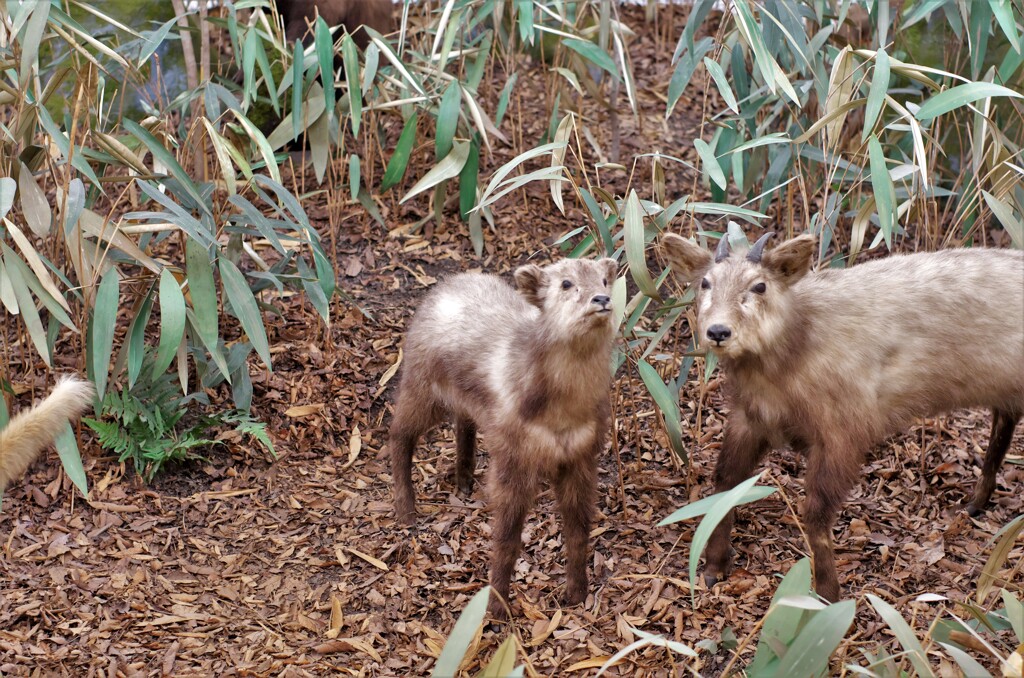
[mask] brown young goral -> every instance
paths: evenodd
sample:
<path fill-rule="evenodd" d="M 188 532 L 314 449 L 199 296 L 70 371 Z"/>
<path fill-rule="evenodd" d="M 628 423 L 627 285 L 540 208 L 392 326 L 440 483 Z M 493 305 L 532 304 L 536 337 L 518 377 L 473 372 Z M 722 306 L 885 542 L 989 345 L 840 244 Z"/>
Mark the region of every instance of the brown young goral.
<path fill-rule="evenodd" d="M 284 22 L 286 39 L 291 43 L 301 39 L 306 45 L 312 40 L 308 25 L 313 23 L 319 14 L 330 27 L 344 25 L 359 47 L 365 49 L 369 42 L 369 34 L 360 28 L 365 25 L 384 34 L 391 30 L 392 16 L 395 4 L 390 0 L 276 0 L 278 10 Z"/>
<path fill-rule="evenodd" d="M 613 336 L 610 289 L 618 267 L 613 259 L 593 261 L 567 259 L 545 267 L 526 265 L 515 271 L 516 290 L 495 275 L 461 274 L 434 288 L 417 311 L 406 336 L 401 381 L 389 437 L 396 515 L 406 524 L 415 523 L 412 456 L 419 437 L 443 419 L 454 418 L 456 433 L 456 483 L 463 493 L 472 492 L 477 430 L 490 454 L 489 485 L 493 548 L 490 579 L 496 595 L 489 608 L 495 617 L 503 617 L 514 563 L 521 549 L 521 533 L 527 512 L 532 508 L 541 479 L 552 481 L 563 523 L 567 584 L 564 599 L 569 605 L 584 602 L 589 587 L 586 569 L 588 540 L 596 496 L 598 455 L 603 446 L 609 420 L 610 360 Z"/>
<path fill-rule="evenodd" d="M 811 270 L 816 239 L 805 234 L 766 251 L 767 233 L 746 253 L 731 253 L 725 237 L 714 255 L 692 242 L 672 234 L 664 236 L 662 250 L 681 282 L 698 285 L 696 337 L 718 355 L 726 375 L 731 409 L 715 471 L 716 491 L 728 490 L 750 476 L 769 448 L 789 444 L 807 454 L 804 517 L 813 557 L 817 592 L 833 601 L 841 593 L 835 566 L 831 531 L 846 495 L 857 481 L 869 448 L 920 418 L 963 407 L 986 407 L 993 411 L 992 432 L 981 476 L 968 512 L 979 513 L 994 493 L 996 475 L 1024 410 L 1024 252 L 994 249 L 966 249 L 892 256 L 843 269 Z M 705 579 L 711 584 L 727 573 L 731 563 L 730 533 L 735 519 L 731 512 L 720 524 L 708 543 Z"/>

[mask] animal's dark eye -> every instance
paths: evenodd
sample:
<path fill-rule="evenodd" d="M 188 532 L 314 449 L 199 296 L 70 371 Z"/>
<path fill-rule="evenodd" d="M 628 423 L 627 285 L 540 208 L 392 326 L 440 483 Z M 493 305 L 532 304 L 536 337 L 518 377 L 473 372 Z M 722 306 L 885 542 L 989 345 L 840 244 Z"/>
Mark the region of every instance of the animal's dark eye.
<path fill-rule="evenodd" d="M 709 280 L 706 278 L 704 278 L 701 283 L 701 288 L 704 289 L 710 289 L 711 286 Z"/>
<path fill-rule="evenodd" d="M 574 284 L 569 280 L 563 280 L 562 284 L 562 288 L 567 290 L 571 288 Z"/>
<path fill-rule="evenodd" d="M 757 294 L 763 294 L 766 290 L 766 284 L 763 282 L 759 282 L 751 288 L 751 291 Z"/>

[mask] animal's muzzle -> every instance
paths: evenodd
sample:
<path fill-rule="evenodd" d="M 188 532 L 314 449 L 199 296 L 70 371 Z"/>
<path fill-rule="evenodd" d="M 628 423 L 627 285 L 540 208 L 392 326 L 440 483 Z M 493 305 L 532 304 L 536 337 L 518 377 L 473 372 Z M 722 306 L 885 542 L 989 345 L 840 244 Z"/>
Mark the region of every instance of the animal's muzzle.
<path fill-rule="evenodd" d="M 606 311 L 610 311 L 610 304 L 611 300 L 608 295 L 597 295 L 592 298 L 592 303 L 597 305 L 600 307 L 600 311 L 604 312 Z"/>
<path fill-rule="evenodd" d="M 724 342 L 731 336 L 732 332 L 727 326 L 720 324 L 715 324 L 708 327 L 706 334 L 708 339 L 720 345 Z"/>

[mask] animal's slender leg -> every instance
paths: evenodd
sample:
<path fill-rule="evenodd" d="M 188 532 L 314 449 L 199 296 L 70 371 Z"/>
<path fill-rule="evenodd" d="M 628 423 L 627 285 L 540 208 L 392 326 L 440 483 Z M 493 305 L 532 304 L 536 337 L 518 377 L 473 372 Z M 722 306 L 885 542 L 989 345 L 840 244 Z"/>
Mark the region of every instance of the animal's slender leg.
<path fill-rule="evenodd" d="M 555 487 L 558 505 L 562 517 L 566 566 L 566 587 L 564 602 L 568 605 L 574 605 L 585 601 L 588 589 L 587 561 L 589 538 L 596 499 L 597 485 L 597 451 L 583 459 L 559 467 L 555 480 Z"/>
<path fill-rule="evenodd" d="M 857 481 L 863 460 L 863 452 L 855 445 L 845 441 L 841 442 L 833 441 L 826 445 L 813 445 L 809 450 L 805 487 L 806 496 L 802 511 L 806 530 L 813 557 L 815 588 L 819 595 L 831 602 L 839 599 L 840 591 L 832 538 L 832 529 L 847 495 Z"/>
<path fill-rule="evenodd" d="M 531 469 L 525 468 L 514 459 L 516 450 L 498 449 L 492 452 L 490 484 L 491 508 L 493 514 L 492 545 L 493 549 L 490 580 L 494 593 L 489 605 L 489 612 L 494 618 L 505 619 L 507 610 L 506 606 L 509 601 L 510 581 L 515 562 L 522 548 L 522 531 L 526 515 L 534 503 L 537 480 Z"/>
<path fill-rule="evenodd" d="M 420 395 L 400 388 L 394 417 L 389 432 L 389 444 L 396 516 L 400 521 L 408 525 L 415 525 L 415 494 L 412 482 L 412 461 L 414 449 L 420 437 L 436 424 L 441 416 L 440 408 L 428 400 L 420 399 Z"/>
<path fill-rule="evenodd" d="M 456 470 L 455 477 L 457 486 L 460 492 L 467 496 L 472 493 L 474 482 L 474 475 L 476 460 L 476 439 L 477 429 L 474 421 L 461 416 L 456 418 Z"/>
<path fill-rule="evenodd" d="M 973 516 L 981 513 L 990 499 L 996 484 L 996 475 L 1002 463 L 1013 437 L 1014 429 L 1022 416 L 998 409 L 993 409 L 992 424 L 989 443 L 982 469 L 982 475 L 976 487 L 973 499 L 967 507 L 968 514 Z"/>
<path fill-rule="evenodd" d="M 757 466 L 770 448 L 768 440 L 759 428 L 752 426 L 741 410 L 735 410 L 729 417 L 726 424 L 723 444 L 717 460 L 715 472 L 715 493 L 729 490 L 751 476 Z M 706 551 L 705 584 L 710 587 L 727 575 L 731 566 L 733 551 L 730 540 L 736 512 L 733 508 L 721 521 L 711 535 Z"/>

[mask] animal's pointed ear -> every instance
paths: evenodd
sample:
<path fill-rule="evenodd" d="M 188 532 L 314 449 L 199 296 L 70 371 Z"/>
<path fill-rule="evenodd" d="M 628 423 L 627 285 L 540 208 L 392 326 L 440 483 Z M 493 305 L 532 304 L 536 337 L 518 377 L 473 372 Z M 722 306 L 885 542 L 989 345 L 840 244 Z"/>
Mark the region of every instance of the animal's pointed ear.
<path fill-rule="evenodd" d="M 539 266 L 532 264 L 519 267 L 514 273 L 514 277 L 518 291 L 526 298 L 528 302 L 540 308 L 543 308 L 543 292 L 545 277 L 544 270 Z"/>
<path fill-rule="evenodd" d="M 672 268 L 675 275 L 684 283 L 690 283 L 703 276 L 713 263 L 713 258 L 712 254 L 695 243 L 678 235 L 669 233 L 664 236 L 661 243 L 661 251 Z"/>
<path fill-rule="evenodd" d="M 604 267 L 604 273 L 609 285 L 613 284 L 618 276 L 618 262 L 611 258 L 603 258 L 596 262 Z"/>
<path fill-rule="evenodd" d="M 788 283 L 795 282 L 805 275 L 811 268 L 816 245 L 816 237 L 809 234 L 804 234 L 781 244 L 773 249 L 767 251 L 762 255 L 761 263 L 763 267 L 776 273 Z"/>

